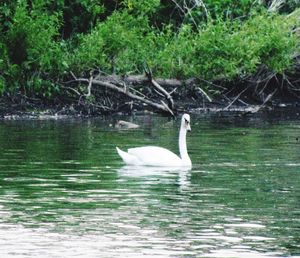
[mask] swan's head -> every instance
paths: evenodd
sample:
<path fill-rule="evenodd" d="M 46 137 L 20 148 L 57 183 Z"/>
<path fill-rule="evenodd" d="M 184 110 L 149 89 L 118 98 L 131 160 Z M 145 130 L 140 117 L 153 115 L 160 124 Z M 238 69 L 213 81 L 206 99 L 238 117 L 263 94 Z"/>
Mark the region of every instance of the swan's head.
<path fill-rule="evenodd" d="M 190 115 L 188 114 L 184 114 L 182 117 L 181 123 L 181 127 L 188 131 L 191 131 L 190 122 Z"/>

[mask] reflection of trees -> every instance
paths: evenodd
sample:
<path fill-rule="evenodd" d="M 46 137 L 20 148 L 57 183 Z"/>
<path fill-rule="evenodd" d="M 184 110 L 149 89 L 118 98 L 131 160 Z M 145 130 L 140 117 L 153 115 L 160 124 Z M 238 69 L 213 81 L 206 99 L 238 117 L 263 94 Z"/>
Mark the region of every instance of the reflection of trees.
<path fill-rule="evenodd" d="M 207 120 L 202 122 L 202 128 L 192 132 L 200 140 L 191 142 L 191 148 L 203 153 L 208 162 L 212 162 L 211 158 L 226 162 L 240 163 L 251 162 L 255 163 L 263 161 L 277 162 L 279 163 L 291 160 L 296 160 L 299 155 L 298 145 L 290 143 L 295 143 L 298 136 L 297 131 L 293 126 L 293 122 L 289 122 L 280 124 L 276 123 L 276 118 L 261 119 L 261 117 L 245 116 L 228 116 L 212 115 Z M 206 130 L 205 134 L 202 130 Z"/>
<path fill-rule="evenodd" d="M 65 156 L 68 159 L 75 159 L 85 154 L 79 151 L 89 142 L 88 135 L 89 127 L 82 127 L 79 122 L 75 122 L 65 123 L 61 121 L 15 121 L 13 122 L 9 122 L 7 126 L 3 126 L 1 140 L 3 148 L 7 150 L 12 149 L 21 149 L 23 150 L 21 158 L 25 161 L 39 161 L 48 160 L 56 161 L 64 159 Z"/>
<path fill-rule="evenodd" d="M 106 145 L 105 132 L 98 134 L 100 140 L 97 146 L 93 145 L 93 136 L 95 125 L 80 120 L 76 121 L 10 121 L 1 126 L 0 139 L 3 157 L 1 161 L 2 172 L 0 176 L 0 192 L 3 199 L 9 199 L 3 203 L 6 209 L 12 211 L 12 218 L 18 220 L 34 218 L 38 220 L 51 220 L 58 215 L 57 211 L 83 209 L 94 209 L 98 204 L 89 198 L 87 191 L 102 189 L 112 189 L 116 187 L 114 173 L 103 173 L 101 155 L 108 150 L 101 147 Z M 92 164 L 94 168 L 90 169 Z M 107 181 L 111 183 L 102 183 Z"/>

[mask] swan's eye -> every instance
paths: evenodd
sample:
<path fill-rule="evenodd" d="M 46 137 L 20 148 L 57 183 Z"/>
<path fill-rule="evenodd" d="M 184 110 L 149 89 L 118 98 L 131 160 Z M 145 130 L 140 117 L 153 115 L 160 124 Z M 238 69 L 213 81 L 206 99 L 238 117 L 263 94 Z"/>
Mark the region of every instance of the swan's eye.
<path fill-rule="evenodd" d="M 189 123 L 189 122 L 186 118 L 185 120 L 185 124 L 188 125 Z"/>

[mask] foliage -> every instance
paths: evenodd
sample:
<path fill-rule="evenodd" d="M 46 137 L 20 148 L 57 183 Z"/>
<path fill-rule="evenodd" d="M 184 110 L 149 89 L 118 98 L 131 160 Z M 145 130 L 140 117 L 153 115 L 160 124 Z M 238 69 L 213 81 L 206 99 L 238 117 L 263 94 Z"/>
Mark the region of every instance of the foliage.
<path fill-rule="evenodd" d="M 160 0 L 123 0 L 123 5 L 130 11 L 137 14 L 143 14 L 143 15 L 155 12 L 157 8 L 158 8 L 160 4 Z"/>
<path fill-rule="evenodd" d="M 14 11 L 17 5 L 17 0 L 2 0 L 2 4 L 0 6 L 0 32 L 2 33 L 8 30 L 12 23 L 12 19 Z"/>
<path fill-rule="evenodd" d="M 58 36 L 59 22 L 59 14 L 48 15 L 40 9 L 35 9 L 29 10 L 29 8 L 25 1 L 22 2 L 16 9 L 9 29 L 6 33 L 4 40 L 6 43 L 8 54 L 6 57 L 7 70 L 12 71 L 7 78 L 7 82 L 11 85 L 15 84 L 16 81 L 24 85 L 26 84 L 29 88 L 38 92 L 41 90 L 41 86 L 35 87 L 37 84 L 32 82 L 41 80 L 40 76 L 45 73 L 52 72 L 56 65 L 56 55 L 60 51 L 58 43 L 54 39 Z M 13 89 L 16 87 L 10 87 Z"/>
<path fill-rule="evenodd" d="M 228 19 L 229 18 L 247 17 L 251 12 L 253 10 L 261 7 L 261 2 L 263 1 L 244 0 L 238 1 L 226 0 L 222 1 L 216 0 L 209 0 L 205 1 L 206 6 L 213 18 L 223 17 Z"/>
<path fill-rule="evenodd" d="M 123 12 L 117 12 L 113 14 L 103 23 L 98 23 L 96 27 L 87 35 L 81 35 L 79 39 L 79 46 L 75 49 L 73 59 L 73 65 L 76 70 L 92 69 L 97 67 L 103 70 L 110 71 L 116 71 L 116 67 L 122 66 L 122 55 L 129 49 L 134 49 L 140 45 L 141 41 L 143 41 L 143 33 L 147 28 L 147 24 L 145 20 L 137 18 L 134 18 L 125 11 Z"/>
<path fill-rule="evenodd" d="M 220 79 L 229 80 L 255 73 L 262 65 L 277 73 L 282 73 L 293 66 L 293 54 L 298 51 L 298 38 L 290 31 L 299 24 L 295 17 L 284 14 L 294 11 L 298 4 L 297 0 L 291 0 L 279 8 L 280 13 L 272 13 L 268 11 L 271 1 L 195 0 L 101 0 L 68 1 L 40 0 L 16 0 L 12 1 L 4 0 L 0 7 L 0 93 L 21 90 L 26 93 L 50 97 L 59 90 L 56 81 L 60 81 L 71 71 L 80 74 L 96 69 L 109 73 L 127 74 L 143 72 L 145 65 L 149 65 L 156 76 L 182 78 L 197 77 L 212 81 Z"/>
<path fill-rule="evenodd" d="M 297 48 L 297 38 L 289 33 L 293 23 L 282 16 L 269 14 L 265 14 L 255 15 L 242 24 L 236 21 L 219 21 L 215 23 L 209 23 L 198 35 L 195 39 L 195 49 L 193 53 L 196 70 L 190 71 L 196 75 L 197 71 L 200 76 L 208 80 L 225 79 L 233 79 L 238 76 L 248 75 L 255 72 L 261 65 L 265 65 L 269 69 L 275 72 L 281 73 L 286 69 L 290 68 L 292 64 L 292 57 Z"/>
<path fill-rule="evenodd" d="M 295 9 L 300 8 L 300 1 L 298 0 L 284 0 L 286 1 L 282 1 L 282 3 L 280 7 L 280 10 L 278 10 L 282 13 L 289 13 L 294 11 Z M 269 2 L 271 2 L 270 0 Z"/>

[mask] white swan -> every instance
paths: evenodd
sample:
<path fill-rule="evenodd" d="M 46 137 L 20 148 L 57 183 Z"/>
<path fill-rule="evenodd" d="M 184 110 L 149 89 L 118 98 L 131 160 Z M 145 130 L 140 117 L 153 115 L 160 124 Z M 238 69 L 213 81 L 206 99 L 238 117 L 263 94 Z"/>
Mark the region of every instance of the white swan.
<path fill-rule="evenodd" d="M 168 150 L 164 148 L 154 146 L 150 146 L 133 148 L 128 149 L 128 153 L 123 151 L 117 147 L 116 148 L 118 153 L 124 162 L 128 165 L 148 166 L 169 167 L 187 167 L 191 168 L 192 164 L 189 156 L 187 151 L 186 140 L 186 133 L 191 130 L 190 123 L 190 116 L 187 114 L 183 114 L 181 121 L 181 126 L 179 134 L 179 145 L 180 157 Z"/>

